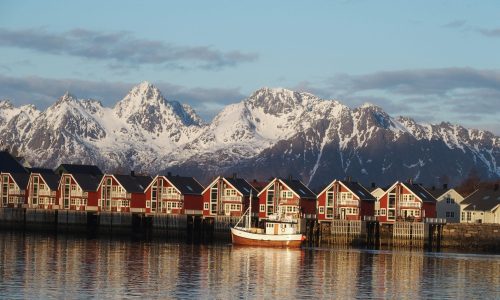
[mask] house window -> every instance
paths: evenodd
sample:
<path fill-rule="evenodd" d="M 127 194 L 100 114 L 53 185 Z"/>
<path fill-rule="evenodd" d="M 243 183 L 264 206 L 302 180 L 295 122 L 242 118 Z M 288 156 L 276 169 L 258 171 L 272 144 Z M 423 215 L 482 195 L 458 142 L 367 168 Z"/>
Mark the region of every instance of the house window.
<path fill-rule="evenodd" d="M 204 202 L 204 210 L 208 210 L 209 208 L 209 203 L 208 202 Z"/>
<path fill-rule="evenodd" d="M 326 200 L 326 206 L 329 207 L 333 207 L 334 202 L 333 198 L 334 200 L 334 193 L 332 191 L 328 191 L 330 192 L 327 192 L 326 197 L 327 197 Z"/>
<path fill-rule="evenodd" d="M 420 210 L 415 210 L 415 216 L 418 217 L 420 216 Z"/>
<path fill-rule="evenodd" d="M 403 194 L 402 197 L 404 202 L 410 202 L 414 201 L 414 195 L 410 194 Z"/>
<path fill-rule="evenodd" d="M 353 197 L 352 193 L 348 192 L 342 192 L 341 195 L 341 200 L 352 200 Z"/>
<path fill-rule="evenodd" d="M 225 192 L 225 196 L 236 196 L 236 190 L 232 189 L 226 189 Z"/>
<path fill-rule="evenodd" d="M 281 191 L 281 198 L 289 198 L 287 199 L 293 198 L 293 193 L 290 191 Z"/>
<path fill-rule="evenodd" d="M 326 212 L 326 218 L 333 218 L 334 213 L 334 209 L 331 207 L 327 207 Z"/>
<path fill-rule="evenodd" d="M 260 204 L 259 211 L 261 212 L 265 212 L 265 204 Z"/>
<path fill-rule="evenodd" d="M 319 214 L 324 214 L 324 206 L 319 206 Z"/>
<path fill-rule="evenodd" d="M 387 209 L 384 208 L 380 209 L 380 214 L 381 216 L 385 216 L 386 214 L 386 210 Z"/>
<path fill-rule="evenodd" d="M 150 208 L 150 201 L 146 201 L 146 208 Z"/>

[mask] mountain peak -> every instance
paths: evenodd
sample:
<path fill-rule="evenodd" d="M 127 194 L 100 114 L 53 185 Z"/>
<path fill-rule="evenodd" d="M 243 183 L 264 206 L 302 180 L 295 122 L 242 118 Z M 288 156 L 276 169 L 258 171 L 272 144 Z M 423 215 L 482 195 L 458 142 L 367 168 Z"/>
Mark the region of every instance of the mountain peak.
<path fill-rule="evenodd" d="M 283 88 L 272 88 L 264 87 L 254 92 L 246 101 L 248 103 L 252 106 L 262 108 L 265 113 L 276 115 L 287 114 L 304 105 L 303 101 L 312 97 L 312 95 L 305 93 L 301 93 Z"/>
<path fill-rule="evenodd" d="M 4 100 L 0 100 L 0 109 L 12 109 L 14 107 L 10 100 L 6 99 Z"/>
<path fill-rule="evenodd" d="M 67 91 L 58 99 L 57 103 L 70 102 L 77 100 L 77 97 L 72 94 L 68 91 Z"/>

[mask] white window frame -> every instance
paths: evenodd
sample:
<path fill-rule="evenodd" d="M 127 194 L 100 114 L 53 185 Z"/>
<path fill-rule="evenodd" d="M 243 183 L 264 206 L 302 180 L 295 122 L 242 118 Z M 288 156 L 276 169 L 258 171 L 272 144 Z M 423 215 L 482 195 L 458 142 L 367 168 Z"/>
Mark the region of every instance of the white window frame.
<path fill-rule="evenodd" d="M 209 210 L 209 202 L 204 202 L 204 210 Z"/>
<path fill-rule="evenodd" d="M 318 210 L 319 212 L 319 214 L 324 214 L 324 206 L 319 206 Z"/>
<path fill-rule="evenodd" d="M 265 204 L 260 204 L 259 209 L 260 212 L 265 212 Z"/>

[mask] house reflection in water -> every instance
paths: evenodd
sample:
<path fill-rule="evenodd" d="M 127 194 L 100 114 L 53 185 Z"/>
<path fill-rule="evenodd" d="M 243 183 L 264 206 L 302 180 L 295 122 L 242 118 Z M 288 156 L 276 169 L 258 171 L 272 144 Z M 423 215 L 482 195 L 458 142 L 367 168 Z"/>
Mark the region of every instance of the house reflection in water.
<path fill-rule="evenodd" d="M 500 261 L 497 256 L 431 253 L 404 250 L 382 251 L 371 251 L 352 249 L 278 249 L 235 247 L 228 245 L 189 245 L 182 243 L 156 242 L 133 242 L 121 239 L 90 239 L 66 236 L 47 236 L 0 232 L 0 298 L 78 298 L 82 296 L 95 298 L 130 297 L 157 298 L 301 298 L 305 297 L 332 298 L 474 298 L 496 294 L 500 285 Z"/>

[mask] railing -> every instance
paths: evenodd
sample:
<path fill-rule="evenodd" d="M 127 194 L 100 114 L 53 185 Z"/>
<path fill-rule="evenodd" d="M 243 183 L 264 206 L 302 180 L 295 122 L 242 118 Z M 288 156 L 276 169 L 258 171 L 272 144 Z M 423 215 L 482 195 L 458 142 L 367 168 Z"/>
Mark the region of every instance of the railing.
<path fill-rule="evenodd" d="M 298 202 L 299 201 L 292 198 L 278 198 L 278 201 L 279 205 L 296 205 Z"/>
<path fill-rule="evenodd" d="M 9 195 L 25 195 L 25 192 L 18 189 L 9 189 Z"/>
<path fill-rule="evenodd" d="M 242 199 L 242 197 L 240 196 L 222 196 L 221 199 L 223 201 L 241 201 Z"/>
<path fill-rule="evenodd" d="M 50 196 L 54 197 L 56 196 L 56 192 L 54 191 L 51 192 L 50 190 L 39 190 L 38 193 L 39 196 Z"/>
<path fill-rule="evenodd" d="M 342 200 L 342 199 L 338 201 L 338 205 L 356 206 L 360 205 L 358 200 Z"/>
<path fill-rule="evenodd" d="M 75 191 L 71 191 L 71 197 L 86 197 L 84 198 L 88 197 L 88 192 L 81 192 Z"/>
<path fill-rule="evenodd" d="M 110 196 L 112 197 L 110 198 L 126 198 L 126 193 L 122 192 L 111 192 Z"/>
<path fill-rule="evenodd" d="M 184 197 L 181 195 L 177 193 L 175 194 L 162 194 L 161 196 L 161 200 L 183 200 Z"/>
<path fill-rule="evenodd" d="M 446 218 L 425 218 L 424 221 L 425 223 L 434 224 L 446 224 L 447 221 Z"/>
<path fill-rule="evenodd" d="M 403 207 L 420 208 L 421 206 L 422 205 L 418 202 L 399 202 L 399 206 L 402 207 Z"/>

